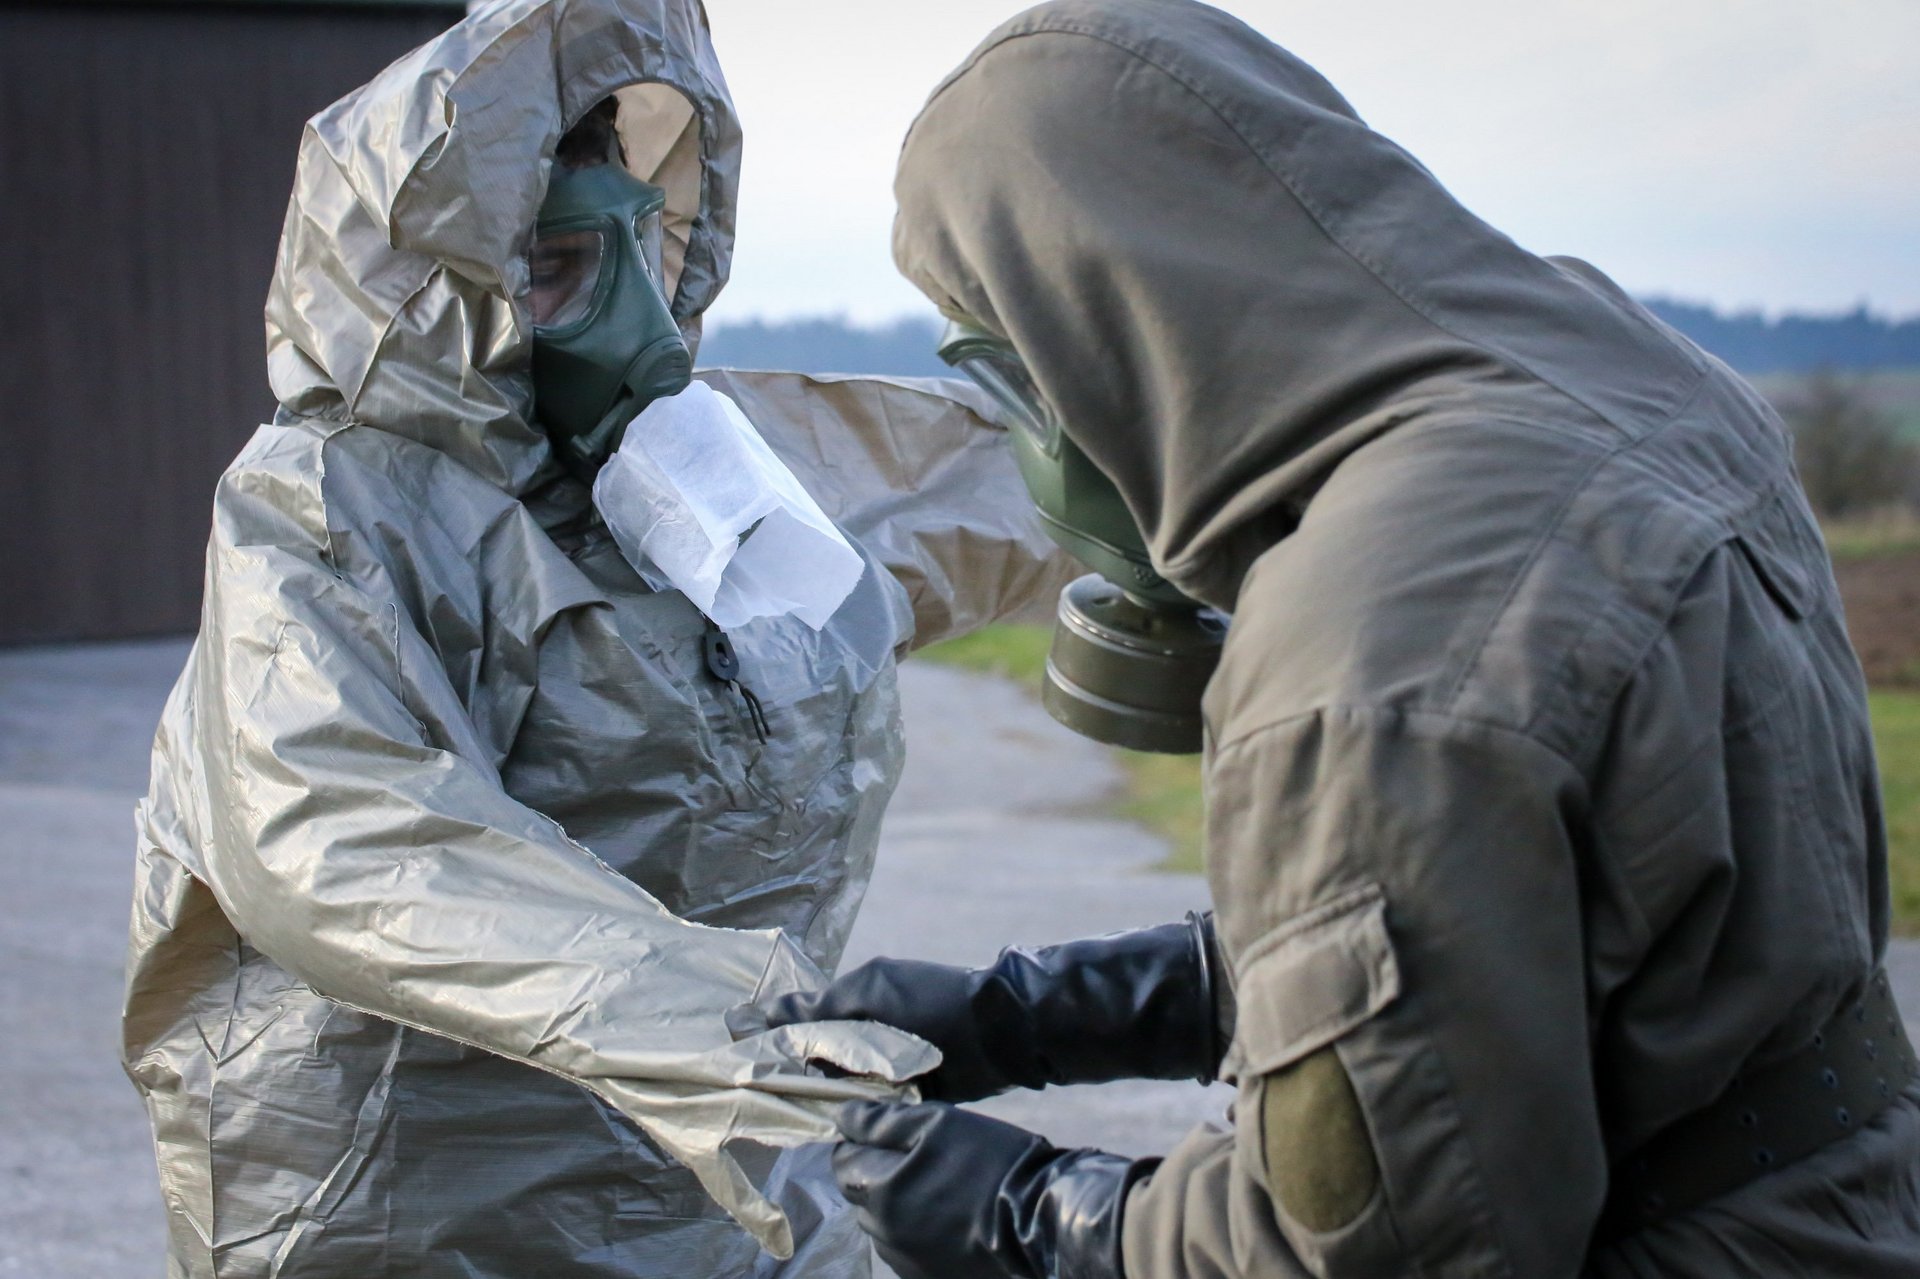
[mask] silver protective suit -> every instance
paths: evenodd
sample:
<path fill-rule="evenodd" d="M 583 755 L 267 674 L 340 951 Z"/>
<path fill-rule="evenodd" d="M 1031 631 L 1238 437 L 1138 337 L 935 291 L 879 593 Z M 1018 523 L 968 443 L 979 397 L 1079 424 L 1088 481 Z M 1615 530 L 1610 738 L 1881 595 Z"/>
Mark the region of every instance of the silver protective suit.
<path fill-rule="evenodd" d="M 629 167 L 669 191 L 667 267 L 688 341 L 727 275 L 740 134 L 697 0 L 524 0 L 486 7 L 313 119 L 306 131 L 267 313 L 270 374 L 282 410 L 245 447 L 216 490 L 201 633 L 160 723 L 139 839 L 124 1031 L 125 1066 L 150 1107 L 175 1276 L 451 1279 L 861 1274 L 867 1252 L 813 1148 L 840 1098 L 880 1095 L 933 1062 L 930 1048 L 887 1028 L 842 1023 L 731 1040 L 727 1010 L 834 967 L 863 893 L 902 753 L 894 664 L 902 652 L 1048 597 L 1070 573 L 1039 530 L 1001 435 L 960 385 L 731 372 L 706 375 L 735 399 L 867 558 L 868 574 L 823 631 L 776 619 L 741 628 L 734 640 L 771 732 L 759 741 L 739 696 L 703 668 L 703 620 L 681 596 L 645 588 L 530 419 L 526 251 L 556 138 L 593 103 L 619 90 Z"/>

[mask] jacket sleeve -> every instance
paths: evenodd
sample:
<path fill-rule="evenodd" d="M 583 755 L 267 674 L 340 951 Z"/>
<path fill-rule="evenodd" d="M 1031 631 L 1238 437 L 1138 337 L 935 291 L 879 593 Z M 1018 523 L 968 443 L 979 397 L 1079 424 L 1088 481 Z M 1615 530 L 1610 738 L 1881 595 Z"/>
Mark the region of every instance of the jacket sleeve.
<path fill-rule="evenodd" d="M 1238 1017 L 1226 1070 L 1239 1089 L 1230 1132 L 1198 1131 L 1132 1192 L 1123 1223 L 1129 1277 L 1310 1275 L 1328 1279 L 1378 1279 L 1411 1274 L 1576 1275 L 1604 1198 L 1607 1167 L 1591 1071 L 1575 841 L 1586 793 L 1577 771 L 1555 753 L 1517 733 L 1431 714 L 1331 708 L 1261 730 L 1220 749 L 1210 765 L 1210 866 L 1219 927 L 1234 970 Z"/>
<path fill-rule="evenodd" d="M 905 587 L 911 600 L 916 630 L 909 647 L 917 649 L 1050 604 L 1062 586 L 1085 571 L 1046 536 L 986 397 L 961 381 L 714 370 L 699 376 L 734 399 L 834 521 L 873 552 Z"/>
<path fill-rule="evenodd" d="M 230 472 L 218 498 L 203 623 L 192 675 L 200 796 L 192 872 L 209 886 L 243 940 L 328 998 L 571 1078 L 608 1100 L 696 1173 L 714 1197 L 777 1254 L 792 1247 L 785 1217 L 754 1190 L 722 1145 L 736 1135 L 782 1146 L 831 1136 L 830 1114 L 841 1099 L 899 1094 L 878 1079 L 900 1079 L 931 1064 L 931 1050 L 900 1034 L 844 1025 L 796 1041 L 759 1036 L 734 1044 L 723 1019 L 729 1009 L 775 989 L 810 986 L 818 974 L 779 932 L 723 930 L 685 922 L 568 837 L 556 823 L 510 798 L 434 649 L 379 583 L 339 570 L 327 539 L 298 517 L 307 499 L 282 467 L 259 465 Z M 866 1077 L 826 1079 L 804 1070 L 816 1058 Z"/>

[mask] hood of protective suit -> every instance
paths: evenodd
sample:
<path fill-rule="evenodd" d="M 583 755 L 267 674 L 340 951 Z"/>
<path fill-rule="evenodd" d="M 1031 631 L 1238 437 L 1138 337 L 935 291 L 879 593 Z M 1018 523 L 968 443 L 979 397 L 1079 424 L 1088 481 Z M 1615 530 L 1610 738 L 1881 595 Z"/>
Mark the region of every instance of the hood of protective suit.
<path fill-rule="evenodd" d="M 292 413 L 390 430 L 447 454 L 516 495 L 543 477 L 550 460 L 547 436 L 531 418 L 528 248 L 558 138 L 594 105 L 617 92 L 628 168 L 667 192 L 665 262 L 674 318 L 697 350 L 700 317 L 728 279 L 741 146 L 739 127 L 700 5 L 680 0 L 503 0 L 388 67 L 379 77 L 312 119 L 306 129 L 267 308 L 269 376 L 277 399 Z"/>
<path fill-rule="evenodd" d="M 1533 256 L 1462 208 L 1421 164 L 1366 124 L 1320 74 L 1225 13 L 1181 0 L 1073 0 L 1039 7 L 1000 28 L 938 88 L 908 134 L 898 168 L 894 253 L 900 269 L 945 312 L 969 317 L 1012 340 L 1068 433 L 1115 482 L 1140 524 L 1161 573 L 1195 597 L 1229 609 L 1249 564 L 1297 523 L 1305 502 L 1346 455 L 1398 422 L 1471 400 L 1479 412 L 1565 399 L 1604 419 L 1669 410 L 1686 361 L 1651 323 L 1619 306 L 1597 274 Z"/>

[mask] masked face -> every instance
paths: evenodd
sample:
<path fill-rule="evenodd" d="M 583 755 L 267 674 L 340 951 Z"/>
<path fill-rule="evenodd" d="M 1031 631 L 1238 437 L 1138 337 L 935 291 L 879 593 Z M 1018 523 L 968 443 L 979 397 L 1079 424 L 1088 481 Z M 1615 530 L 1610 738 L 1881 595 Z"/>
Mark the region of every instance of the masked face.
<path fill-rule="evenodd" d="M 939 350 L 940 357 L 990 393 L 1013 421 L 1012 444 L 1022 477 L 1049 534 L 1074 557 L 1144 603 L 1197 607 L 1153 569 L 1144 538 L 1113 484 L 1065 434 L 1010 343 L 970 323 L 950 323 Z"/>
<path fill-rule="evenodd" d="M 685 390 L 691 377 L 691 355 L 668 306 L 661 263 L 661 217 L 665 193 L 612 163 L 579 168 L 555 166 L 536 227 L 530 262 L 534 338 L 532 364 L 536 414 L 563 459 L 577 471 L 592 472 L 612 453 L 629 422 L 650 402 Z"/>
<path fill-rule="evenodd" d="M 939 355 L 989 393 L 1012 419 L 1011 442 L 1021 475 L 1050 537 L 1095 573 L 1071 583 L 1062 593 L 1042 702 L 1057 719 L 1086 736 L 1115 746 L 1165 753 L 1192 753 L 1202 749 L 1200 697 L 1218 661 L 1226 618 L 1184 595 L 1153 568 L 1144 538 L 1113 483 L 1064 432 L 1011 343 L 975 325 L 955 321 L 944 334 Z"/>

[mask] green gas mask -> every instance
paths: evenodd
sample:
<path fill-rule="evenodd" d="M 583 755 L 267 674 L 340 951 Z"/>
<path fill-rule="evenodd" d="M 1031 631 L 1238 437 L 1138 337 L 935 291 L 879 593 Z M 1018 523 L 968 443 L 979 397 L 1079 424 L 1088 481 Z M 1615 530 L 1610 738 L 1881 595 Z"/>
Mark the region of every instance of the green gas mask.
<path fill-rule="evenodd" d="M 1226 617 L 1184 595 L 1154 570 L 1144 538 L 1113 483 L 1064 432 L 1011 343 L 975 325 L 957 321 L 947 327 L 938 355 L 989 393 L 1012 420 L 1011 443 L 1017 465 L 1047 533 L 1092 572 L 1063 590 L 1042 693 L 1043 703 L 1058 721 L 1094 740 L 1131 749 L 1172 754 L 1194 753 L 1202 749 L 1201 695 L 1217 664 L 1226 629 Z"/>
<path fill-rule="evenodd" d="M 661 217 L 665 199 L 663 190 L 636 178 L 616 163 L 578 168 L 555 165 L 537 223 L 530 259 L 531 306 L 534 322 L 532 369 L 535 413 L 563 460 L 578 473 L 592 473 L 617 449 L 626 425 L 653 400 L 677 394 L 690 383 L 692 357 L 670 312 L 662 266 Z"/>

